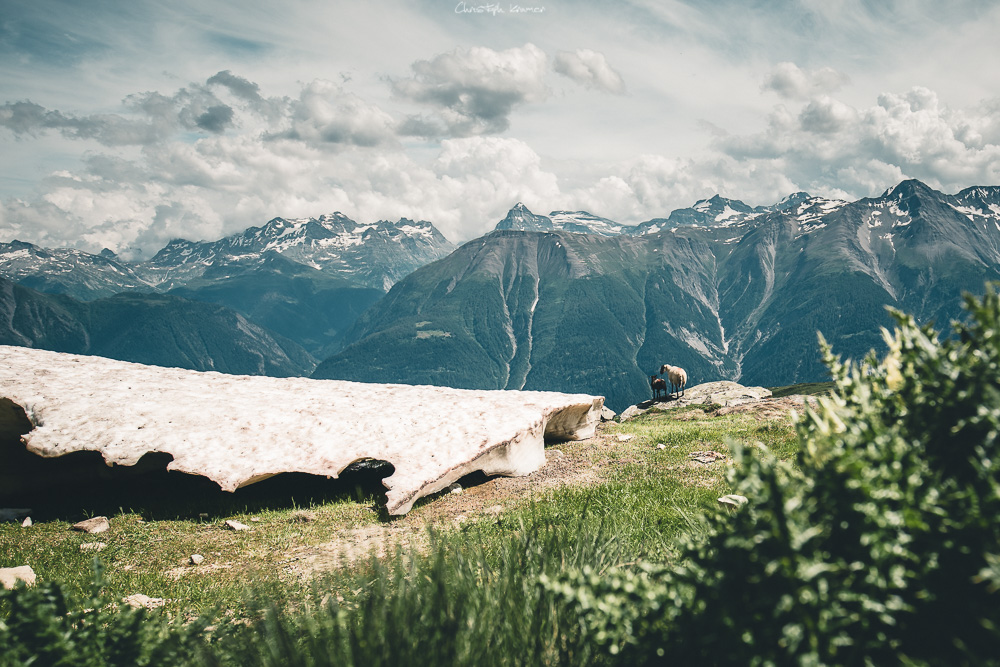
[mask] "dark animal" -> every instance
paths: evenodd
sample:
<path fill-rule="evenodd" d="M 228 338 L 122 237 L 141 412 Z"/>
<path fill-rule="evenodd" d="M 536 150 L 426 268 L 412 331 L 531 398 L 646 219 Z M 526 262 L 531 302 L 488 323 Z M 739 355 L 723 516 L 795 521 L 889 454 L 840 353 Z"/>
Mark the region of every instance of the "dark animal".
<path fill-rule="evenodd" d="M 654 400 L 661 395 L 665 397 L 667 392 L 666 381 L 654 375 L 650 377 L 650 383 L 654 396 Z"/>

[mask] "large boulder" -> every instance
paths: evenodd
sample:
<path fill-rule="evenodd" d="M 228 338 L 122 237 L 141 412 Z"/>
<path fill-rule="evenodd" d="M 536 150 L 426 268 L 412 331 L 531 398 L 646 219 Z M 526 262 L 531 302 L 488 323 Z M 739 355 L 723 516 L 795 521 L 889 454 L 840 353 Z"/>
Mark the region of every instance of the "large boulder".
<path fill-rule="evenodd" d="M 0 346 L 0 394 L 21 409 L 33 428 L 21 436 L 27 451 L 42 457 L 58 457 L 78 451 L 98 451 L 108 465 L 133 466 L 147 453 L 165 453 L 173 457 L 166 468 L 207 477 L 230 491 L 283 472 L 300 472 L 336 477 L 351 463 L 366 460 L 388 461 L 396 470 L 385 481 L 390 514 L 405 514 L 417 499 L 445 488 L 463 475 L 480 470 L 487 474 L 525 475 L 545 464 L 544 440 L 588 439 L 595 433 L 604 398 L 546 392 L 460 390 L 442 387 L 370 384 L 328 380 L 228 375 L 160 367 L 18 347 Z"/>
<path fill-rule="evenodd" d="M 715 381 L 701 384 L 686 388 L 681 397 L 670 396 L 666 399 L 646 401 L 640 404 L 631 406 L 622 412 L 620 419 L 625 421 L 652 410 L 665 410 L 688 405 L 714 404 L 726 407 L 758 402 L 771 396 L 771 391 L 762 387 L 747 387 L 731 381 Z"/>

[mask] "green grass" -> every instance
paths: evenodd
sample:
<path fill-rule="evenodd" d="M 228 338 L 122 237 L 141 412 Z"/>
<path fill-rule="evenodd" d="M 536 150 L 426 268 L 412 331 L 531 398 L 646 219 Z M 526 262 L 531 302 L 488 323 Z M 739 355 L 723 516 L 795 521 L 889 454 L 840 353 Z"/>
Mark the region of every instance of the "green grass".
<path fill-rule="evenodd" d="M 788 421 L 759 421 L 745 415 L 714 416 L 695 406 L 602 426 L 603 443 L 564 443 L 558 447 L 569 456 L 584 457 L 600 474 L 597 484 L 558 487 L 508 504 L 500 515 L 472 515 L 466 523 L 434 526 L 427 545 L 415 551 L 403 547 L 391 557 L 363 559 L 306 580 L 285 573 L 288 551 L 324 544 L 347 529 L 393 523 L 377 506 L 378 495 L 362 488 L 329 495 L 282 498 L 213 495 L 147 507 L 130 497 L 133 507 L 109 513 L 112 531 L 94 536 L 70 532 L 70 510 L 28 528 L 0 523 L 0 567 L 30 564 L 43 581 L 61 581 L 70 593 L 82 594 L 90 583 L 94 554 L 79 551 L 82 542 L 107 542 L 99 557 L 105 565 L 106 593 L 112 601 L 136 593 L 167 599 L 166 615 L 181 620 L 216 610 L 216 659 L 225 664 L 404 664 L 438 662 L 449 664 L 590 664 L 599 658 L 576 623 L 539 584 L 539 577 L 585 567 L 598 571 L 631 566 L 638 562 L 675 563 L 680 538 L 702 529 L 704 515 L 721 511 L 716 499 L 730 491 L 725 480 L 730 442 L 760 443 L 785 459 L 796 452 L 796 438 Z M 727 458 L 707 465 L 691 461 L 691 452 L 715 450 Z M 405 521 L 430 517 L 441 498 L 419 504 Z M 229 517 L 252 526 L 251 532 L 231 532 L 220 526 Z M 307 647 L 301 662 L 288 662 L 292 646 Z M 303 523 L 294 518 L 302 507 L 308 508 L 315 520 Z M 206 557 L 197 568 L 186 564 L 193 552 Z"/>
<path fill-rule="evenodd" d="M 772 397 L 777 398 L 792 395 L 810 395 L 817 396 L 828 395 L 832 393 L 835 387 L 835 382 L 830 382 L 808 383 L 803 383 L 777 387 L 768 387 L 772 392 Z"/>

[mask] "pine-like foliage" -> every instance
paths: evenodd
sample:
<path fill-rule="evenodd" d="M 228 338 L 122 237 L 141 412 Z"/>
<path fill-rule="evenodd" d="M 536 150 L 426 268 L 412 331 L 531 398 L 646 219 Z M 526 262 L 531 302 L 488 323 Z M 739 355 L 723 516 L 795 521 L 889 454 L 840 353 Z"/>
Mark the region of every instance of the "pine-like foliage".
<path fill-rule="evenodd" d="M 31 665 L 70 667 L 123 667 L 194 664 L 198 662 L 202 643 L 197 640 L 205 629 L 206 619 L 199 619 L 184 626 L 171 622 L 158 612 L 134 608 L 111 599 L 103 589 L 103 568 L 95 560 L 95 578 L 88 596 L 80 598 L 67 595 L 63 586 L 55 582 L 44 582 L 30 588 L 20 585 L 11 590 L 0 589 L 0 667 Z"/>
<path fill-rule="evenodd" d="M 996 290 L 990 286 L 983 300 L 966 297 L 967 318 L 946 340 L 897 311 L 895 332 L 883 331 L 890 352 L 880 362 L 871 355 L 863 364 L 841 363 L 822 345 L 839 390 L 797 423 L 803 448 L 793 465 L 738 447 L 731 482 L 750 501 L 744 510 L 711 518 L 707 537 L 689 543 L 684 568 L 619 571 L 599 577 L 581 570 L 546 584 L 583 618 L 594 640 L 629 663 L 724 664 L 997 664 L 1000 658 L 1000 302 Z"/>

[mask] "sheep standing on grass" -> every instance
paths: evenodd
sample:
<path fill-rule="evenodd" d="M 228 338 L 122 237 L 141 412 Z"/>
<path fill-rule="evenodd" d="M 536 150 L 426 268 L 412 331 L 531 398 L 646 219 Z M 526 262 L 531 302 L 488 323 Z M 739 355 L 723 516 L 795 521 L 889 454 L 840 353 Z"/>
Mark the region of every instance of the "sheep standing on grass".
<path fill-rule="evenodd" d="M 661 394 L 665 397 L 666 393 L 666 382 L 661 378 L 654 375 L 650 377 L 650 384 L 654 395 L 653 397 L 655 401 Z"/>
<path fill-rule="evenodd" d="M 675 394 L 679 391 L 681 397 L 687 382 L 687 374 L 685 370 L 679 367 L 664 364 L 661 367 L 660 374 L 666 374 L 671 385 L 671 395 Z"/>

